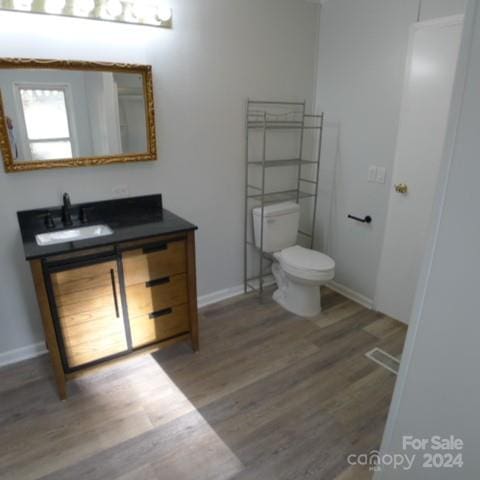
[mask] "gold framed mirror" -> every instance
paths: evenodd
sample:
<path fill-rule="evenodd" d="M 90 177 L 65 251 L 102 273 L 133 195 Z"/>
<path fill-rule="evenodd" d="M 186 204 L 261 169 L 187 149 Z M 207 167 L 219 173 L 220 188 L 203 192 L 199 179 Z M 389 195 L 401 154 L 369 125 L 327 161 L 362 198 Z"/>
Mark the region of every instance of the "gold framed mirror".
<path fill-rule="evenodd" d="M 153 87 L 151 66 L 115 63 L 14 58 L 0 58 L 0 149 L 6 172 L 15 172 L 66 167 L 91 166 L 157 160 Z"/>

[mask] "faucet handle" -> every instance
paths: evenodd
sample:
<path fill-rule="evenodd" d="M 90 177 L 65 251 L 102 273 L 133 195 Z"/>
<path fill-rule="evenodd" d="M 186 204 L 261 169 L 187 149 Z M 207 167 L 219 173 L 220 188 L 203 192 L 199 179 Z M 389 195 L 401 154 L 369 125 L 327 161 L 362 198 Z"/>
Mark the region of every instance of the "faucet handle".
<path fill-rule="evenodd" d="M 80 217 L 80 222 L 83 224 L 88 223 L 88 219 L 87 208 L 85 207 L 81 207 L 80 210 L 79 219 Z"/>
<path fill-rule="evenodd" d="M 47 229 L 51 229 L 55 228 L 55 222 L 51 212 L 48 212 L 45 217 L 44 220 L 45 225 Z"/>

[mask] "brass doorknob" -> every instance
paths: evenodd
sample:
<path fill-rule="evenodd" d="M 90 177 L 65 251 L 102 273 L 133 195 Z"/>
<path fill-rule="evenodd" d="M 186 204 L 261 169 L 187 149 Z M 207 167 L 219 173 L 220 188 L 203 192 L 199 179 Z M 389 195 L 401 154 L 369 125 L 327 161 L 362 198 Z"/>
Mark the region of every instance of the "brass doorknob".
<path fill-rule="evenodd" d="M 395 191 L 402 194 L 406 194 L 408 191 L 408 187 L 407 185 L 403 183 L 399 183 L 394 186 L 395 187 Z"/>

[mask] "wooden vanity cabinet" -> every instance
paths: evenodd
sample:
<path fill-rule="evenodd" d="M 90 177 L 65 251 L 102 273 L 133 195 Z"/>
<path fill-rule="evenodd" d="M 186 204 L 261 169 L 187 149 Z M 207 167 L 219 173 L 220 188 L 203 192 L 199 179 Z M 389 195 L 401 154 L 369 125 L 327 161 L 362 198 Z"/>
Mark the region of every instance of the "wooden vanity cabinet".
<path fill-rule="evenodd" d="M 198 350 L 198 331 L 194 231 L 117 244 L 100 251 L 93 250 L 32 261 L 31 265 L 46 337 L 61 398 L 66 398 L 66 381 L 84 371 L 100 364 L 140 351 L 151 350 L 189 339 L 194 350 Z"/>

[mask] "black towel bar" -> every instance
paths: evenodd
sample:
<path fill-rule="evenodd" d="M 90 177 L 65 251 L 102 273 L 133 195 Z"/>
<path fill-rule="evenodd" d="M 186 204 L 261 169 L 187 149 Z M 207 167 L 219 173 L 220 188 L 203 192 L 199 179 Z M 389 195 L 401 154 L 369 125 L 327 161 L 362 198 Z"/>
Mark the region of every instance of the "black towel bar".
<path fill-rule="evenodd" d="M 368 215 L 363 218 L 363 219 L 349 214 L 348 217 L 349 218 L 358 221 L 358 222 L 370 224 L 372 221 L 372 217 Z"/>

